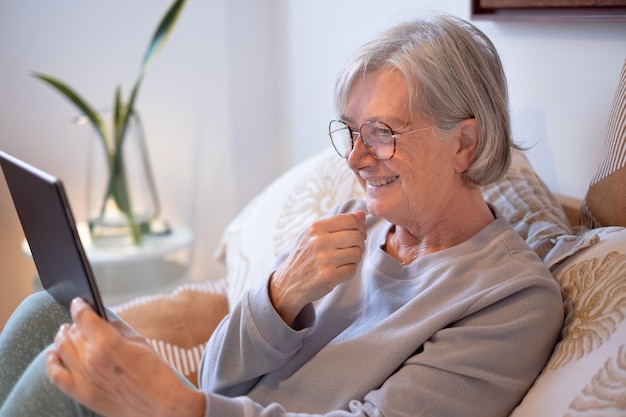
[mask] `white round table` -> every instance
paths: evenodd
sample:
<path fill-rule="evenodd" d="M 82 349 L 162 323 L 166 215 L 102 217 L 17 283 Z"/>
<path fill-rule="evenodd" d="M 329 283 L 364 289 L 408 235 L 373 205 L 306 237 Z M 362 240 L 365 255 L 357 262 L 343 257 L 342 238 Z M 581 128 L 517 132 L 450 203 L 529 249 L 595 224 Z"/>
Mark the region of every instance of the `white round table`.
<path fill-rule="evenodd" d="M 190 248 L 193 241 L 193 233 L 185 227 L 171 227 L 169 233 L 145 236 L 140 245 L 124 245 L 96 244 L 91 240 L 86 223 L 78 223 L 77 227 L 85 252 L 91 266 L 105 304 L 109 305 L 122 303 L 136 296 L 165 291 L 186 280 L 188 255 L 184 253 Z M 28 243 L 25 239 L 22 243 L 22 250 L 27 256 L 32 257 Z M 37 276 L 34 283 L 37 290 L 41 289 L 41 285 Z"/>

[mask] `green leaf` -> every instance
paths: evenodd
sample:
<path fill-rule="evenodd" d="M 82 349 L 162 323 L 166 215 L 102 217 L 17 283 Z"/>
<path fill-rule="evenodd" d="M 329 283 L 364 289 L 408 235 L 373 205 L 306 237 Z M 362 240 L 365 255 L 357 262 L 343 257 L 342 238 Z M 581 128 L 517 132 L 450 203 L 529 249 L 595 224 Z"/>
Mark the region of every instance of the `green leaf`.
<path fill-rule="evenodd" d="M 168 10 L 162 19 L 152 37 L 152 39 L 142 61 L 141 73 L 143 73 L 146 67 L 150 61 L 160 50 L 169 36 L 186 2 L 186 0 L 176 0 Z"/>
<path fill-rule="evenodd" d="M 176 0 L 167 11 L 158 25 L 143 59 L 141 69 L 138 77 L 132 89 L 127 105 L 116 115 L 115 124 L 116 133 L 115 136 L 115 146 L 118 147 L 122 146 L 129 120 L 133 113 L 136 99 L 147 65 L 151 60 L 162 48 L 169 36 L 182 10 L 186 3 L 186 0 Z"/>
<path fill-rule="evenodd" d="M 123 104 L 121 97 L 122 96 L 121 87 L 116 88 L 113 110 L 114 146 L 109 161 L 109 179 L 102 206 L 104 208 L 108 199 L 111 197 L 117 206 L 126 216 L 134 244 L 139 244 L 141 238 L 139 227 L 134 216 L 128 185 L 124 160 L 124 152 L 123 143 L 126 136 L 126 131 L 129 121 L 129 108 Z"/>
<path fill-rule="evenodd" d="M 33 72 L 33 76 L 42 80 L 47 83 L 61 93 L 83 112 L 87 117 L 101 139 L 106 152 L 108 153 L 108 132 L 105 124 L 100 114 L 70 87 L 63 82 L 51 76 L 41 73 Z"/>
<path fill-rule="evenodd" d="M 128 183 L 123 158 L 123 153 L 121 148 L 118 148 L 109 185 L 109 189 L 108 193 L 113 196 L 115 202 L 118 207 L 126 216 L 133 240 L 135 244 L 139 243 L 141 239 L 139 227 L 135 218 L 132 207 L 131 200 L 128 188 Z"/>
<path fill-rule="evenodd" d="M 101 209 L 101 216 L 103 216 L 107 202 L 111 197 L 114 203 L 124 214 L 128 222 L 128 224 L 134 244 L 139 244 L 141 240 L 141 233 L 140 228 L 134 216 L 128 186 L 125 167 L 123 161 L 123 149 L 118 149 L 116 153 L 115 161 L 113 165 L 103 203 Z"/>
<path fill-rule="evenodd" d="M 123 137 L 123 132 L 124 130 L 122 125 L 125 113 L 125 107 L 122 101 L 121 95 L 122 97 L 121 86 L 116 89 L 115 95 L 113 111 L 113 122 L 114 136 L 113 145 L 114 149 L 119 149 L 120 142 Z"/>
<path fill-rule="evenodd" d="M 134 111 L 134 107 L 135 103 L 138 93 L 140 85 L 144 77 L 140 76 L 136 82 L 131 92 L 128 103 L 123 109 L 123 111 L 120 116 L 120 121 L 119 132 L 120 136 L 118 138 L 117 146 L 122 146 L 123 140 L 128 126 L 129 120 L 132 115 Z"/>

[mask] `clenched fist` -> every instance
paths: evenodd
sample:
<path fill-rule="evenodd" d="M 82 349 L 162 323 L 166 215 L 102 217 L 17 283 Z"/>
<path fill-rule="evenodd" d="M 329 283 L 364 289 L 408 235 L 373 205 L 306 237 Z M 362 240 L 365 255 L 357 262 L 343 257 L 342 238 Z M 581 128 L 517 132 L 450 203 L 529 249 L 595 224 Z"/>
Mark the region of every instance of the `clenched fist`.
<path fill-rule="evenodd" d="M 352 278 L 356 271 L 356 266 L 361 260 L 365 245 L 366 234 L 365 227 L 365 214 L 362 210 L 352 213 L 344 213 L 317 221 L 308 227 L 294 250 L 274 273 L 269 283 L 269 294 L 275 308 L 285 322 L 291 325 L 304 306 L 323 297 L 330 292 L 339 284 Z"/>

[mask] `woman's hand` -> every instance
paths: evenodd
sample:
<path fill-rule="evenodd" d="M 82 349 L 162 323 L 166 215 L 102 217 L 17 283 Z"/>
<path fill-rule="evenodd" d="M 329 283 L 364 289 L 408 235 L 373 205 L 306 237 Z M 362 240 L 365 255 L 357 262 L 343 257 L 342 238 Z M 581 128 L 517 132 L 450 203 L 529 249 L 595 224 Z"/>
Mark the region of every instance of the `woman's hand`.
<path fill-rule="evenodd" d="M 205 405 L 204 394 L 185 385 L 174 372 L 151 347 L 147 341 L 123 323 L 119 321 L 109 323 L 100 318 L 87 303 L 80 299 L 72 301 L 71 312 L 74 324 L 66 324 L 61 327 L 55 338 L 54 346 L 47 354 L 46 371 L 51 381 L 63 392 L 94 411 L 105 416 L 203 416 Z"/>
<path fill-rule="evenodd" d="M 330 292 L 339 284 L 352 278 L 356 271 L 356 265 L 360 262 L 365 245 L 366 234 L 365 227 L 365 214 L 362 210 L 357 212 L 341 214 L 320 220 L 308 227 L 295 249 L 274 273 L 270 281 L 269 288 L 270 297 L 275 308 L 286 323 L 292 325 L 296 317 L 305 305 L 319 299 Z"/>

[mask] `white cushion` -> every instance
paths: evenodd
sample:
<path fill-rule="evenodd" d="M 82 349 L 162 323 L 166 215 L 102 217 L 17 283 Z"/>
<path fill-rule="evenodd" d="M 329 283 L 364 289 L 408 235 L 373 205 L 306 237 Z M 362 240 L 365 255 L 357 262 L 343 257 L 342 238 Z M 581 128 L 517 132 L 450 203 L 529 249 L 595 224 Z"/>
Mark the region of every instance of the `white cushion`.
<path fill-rule="evenodd" d="M 564 260 L 553 273 L 562 286 L 565 308 L 565 321 L 560 340 L 542 373 L 511 417 L 563 416 L 578 417 L 602 416 L 607 417 L 626 416 L 626 320 L 626 227 L 608 227 L 588 231 L 583 234 L 586 240 L 597 240 L 595 244 Z"/>

